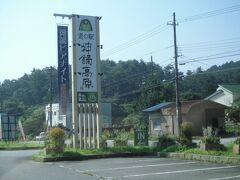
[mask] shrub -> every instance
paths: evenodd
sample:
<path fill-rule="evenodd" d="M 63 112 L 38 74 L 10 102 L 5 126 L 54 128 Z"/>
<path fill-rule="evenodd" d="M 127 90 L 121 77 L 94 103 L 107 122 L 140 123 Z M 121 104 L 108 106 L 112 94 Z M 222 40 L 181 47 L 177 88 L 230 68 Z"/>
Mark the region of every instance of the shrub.
<path fill-rule="evenodd" d="M 161 151 L 164 152 L 181 152 L 186 150 L 188 148 L 185 146 L 180 146 L 176 144 L 169 146 Z"/>
<path fill-rule="evenodd" d="M 158 145 L 161 147 L 167 147 L 172 145 L 175 144 L 175 141 L 172 137 L 165 135 L 161 136 L 159 136 L 158 141 Z"/>
<path fill-rule="evenodd" d="M 213 127 L 206 127 L 208 128 L 203 128 L 203 137 L 201 138 L 201 142 L 203 143 L 216 144 L 220 144 L 220 138 L 216 136 L 216 132 L 211 128 Z"/>
<path fill-rule="evenodd" d="M 202 137 L 201 140 L 202 143 L 215 144 L 220 144 L 220 138 L 219 137 L 211 136 L 204 136 L 206 137 Z"/>
<path fill-rule="evenodd" d="M 63 153 L 64 149 L 65 135 L 65 131 L 60 128 L 59 128 L 55 127 L 57 128 L 52 128 L 49 132 L 47 137 L 45 141 L 45 145 L 47 150 L 47 152 L 52 153 L 60 154 Z"/>
<path fill-rule="evenodd" d="M 192 144 L 192 141 L 188 139 L 184 136 L 179 136 L 181 137 L 177 137 L 176 140 L 179 144 L 183 146 L 188 146 L 189 148 Z"/>
<path fill-rule="evenodd" d="M 114 140 L 115 145 L 118 146 L 126 146 L 127 144 L 127 142 L 130 137 L 130 133 L 125 131 L 126 130 L 122 130 L 120 131 L 119 131 L 115 139 Z"/>
<path fill-rule="evenodd" d="M 192 141 L 192 123 L 188 122 L 184 122 L 183 124 L 182 122 L 181 129 L 181 136 L 182 136 L 187 139 L 187 140 Z"/>
<path fill-rule="evenodd" d="M 104 130 L 102 136 L 103 142 L 106 142 L 106 140 L 110 140 L 110 139 L 114 140 L 115 147 L 116 146 L 126 146 L 129 139 L 133 139 L 134 135 L 134 132 L 132 128 L 130 131 L 126 131 L 125 129 L 114 129 L 112 130 Z"/>
<path fill-rule="evenodd" d="M 103 141 L 109 140 L 113 138 L 109 130 L 104 130 L 102 134 L 102 137 Z"/>
<path fill-rule="evenodd" d="M 188 122 L 185 122 L 181 124 L 181 132 L 180 137 L 179 137 L 176 139 L 178 143 L 179 143 L 183 146 L 191 146 L 192 144 L 192 123 Z"/>

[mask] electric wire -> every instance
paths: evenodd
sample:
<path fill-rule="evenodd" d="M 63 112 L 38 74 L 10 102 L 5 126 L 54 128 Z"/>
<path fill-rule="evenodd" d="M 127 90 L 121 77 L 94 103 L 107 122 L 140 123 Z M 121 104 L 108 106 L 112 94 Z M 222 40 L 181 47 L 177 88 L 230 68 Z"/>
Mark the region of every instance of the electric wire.
<path fill-rule="evenodd" d="M 108 57 L 107 56 L 119 53 L 124 50 L 141 42 L 154 36 L 155 35 L 168 29 L 168 27 L 163 28 L 165 27 L 163 26 L 167 24 L 165 23 L 164 23 L 160 25 L 147 32 L 136 37 L 131 40 L 117 46 L 104 52 L 103 55 L 104 57 Z M 240 11 L 240 5 L 237 5 L 233 6 L 225 8 L 207 12 L 191 16 L 185 17 L 176 20 L 180 23 L 181 23 L 198 20 L 201 19 L 208 18 L 219 15 L 235 12 Z"/>
<path fill-rule="evenodd" d="M 156 35 L 168 29 L 169 29 L 169 27 L 165 27 L 158 30 L 155 30 L 151 32 L 143 34 L 143 35 L 138 36 L 138 37 L 133 39 L 128 42 L 122 44 L 111 49 L 107 51 L 103 52 L 103 56 L 106 57 L 110 55 L 116 54 L 119 53 L 124 50 L 128 48 L 144 41 L 150 38 L 151 38 Z"/>
<path fill-rule="evenodd" d="M 185 78 L 195 76 L 199 76 L 209 74 L 211 74 L 225 72 L 237 70 L 240 70 L 240 67 L 236 67 L 232 68 L 229 68 L 221 70 L 213 71 L 206 71 L 199 73 L 194 73 L 190 75 L 185 75 L 180 77 Z M 141 88 L 134 90 L 120 94 L 118 94 L 119 99 L 121 97 L 123 97 L 129 95 L 130 95 L 142 92 L 144 89 Z M 151 86 L 150 86 L 147 88 L 145 90 L 147 90 L 158 87 L 164 85 L 173 83 L 173 80 L 167 80 L 169 81 L 162 82 L 158 84 Z"/>
<path fill-rule="evenodd" d="M 240 5 L 237 5 L 233 6 L 221 9 L 211 11 L 195 15 L 191 16 L 178 19 L 177 18 L 178 23 L 182 23 L 198 20 L 208 18 L 219 15 L 235 12 L 240 11 Z"/>
<path fill-rule="evenodd" d="M 240 49 L 236 49 L 238 50 L 228 51 L 227 51 L 219 53 L 212 54 L 210 55 L 202 56 L 190 59 L 191 60 L 195 60 L 204 58 L 216 56 L 221 55 L 233 53 L 240 52 Z"/>

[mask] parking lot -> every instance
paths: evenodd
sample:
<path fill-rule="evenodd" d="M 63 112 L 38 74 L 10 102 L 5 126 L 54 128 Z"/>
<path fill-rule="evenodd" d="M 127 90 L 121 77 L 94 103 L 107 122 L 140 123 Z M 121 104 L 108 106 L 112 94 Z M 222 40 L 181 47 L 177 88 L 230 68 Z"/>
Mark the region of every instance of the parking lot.
<path fill-rule="evenodd" d="M 175 160 L 167 158 L 147 157 L 137 158 L 118 158 L 104 159 L 92 160 L 80 162 L 66 162 L 50 163 L 49 166 L 53 165 L 68 171 L 73 171 L 77 173 L 95 178 L 108 179 L 161 179 L 172 180 L 177 178 L 179 180 L 185 180 L 189 179 L 200 180 L 206 179 L 207 180 L 237 179 L 240 179 L 240 166 L 230 165 L 214 164 L 195 161 Z"/>
<path fill-rule="evenodd" d="M 56 162 L 43 163 L 30 160 L 30 155 L 39 151 L 24 150 L 26 151 L 0 151 L 0 177 L 1 180 L 10 180 L 14 179 L 23 180 L 52 180 L 56 179 L 61 180 L 76 180 L 83 179 L 81 180 L 104 179 L 130 179 L 165 180 L 213 180 L 236 179 L 240 179 L 240 165 L 231 165 L 215 164 L 203 162 L 182 160 L 175 160 L 168 158 L 151 157 L 117 158 L 111 158 L 80 161 Z"/>

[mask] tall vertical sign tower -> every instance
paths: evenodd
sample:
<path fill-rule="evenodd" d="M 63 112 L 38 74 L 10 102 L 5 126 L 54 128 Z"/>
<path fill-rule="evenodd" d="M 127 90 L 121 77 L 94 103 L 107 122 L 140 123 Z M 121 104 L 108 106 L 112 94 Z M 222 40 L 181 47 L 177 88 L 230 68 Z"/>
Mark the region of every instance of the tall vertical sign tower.
<path fill-rule="evenodd" d="M 59 97 L 59 113 L 60 117 L 58 118 L 63 118 L 64 116 L 66 120 L 67 112 L 67 111 L 69 92 L 69 71 L 68 52 L 68 27 L 66 26 L 59 26 L 61 25 L 57 26 L 57 30 L 58 48 L 58 77 Z M 68 124 L 66 121 L 66 125 Z"/>
<path fill-rule="evenodd" d="M 91 148 L 100 147 L 101 122 L 99 113 L 100 111 L 100 76 L 98 76 L 99 72 L 100 55 L 99 42 L 99 18 L 94 16 L 88 16 L 72 15 L 73 56 L 72 69 L 72 104 L 73 130 L 74 128 L 73 145 L 74 147 L 87 148 Z"/>

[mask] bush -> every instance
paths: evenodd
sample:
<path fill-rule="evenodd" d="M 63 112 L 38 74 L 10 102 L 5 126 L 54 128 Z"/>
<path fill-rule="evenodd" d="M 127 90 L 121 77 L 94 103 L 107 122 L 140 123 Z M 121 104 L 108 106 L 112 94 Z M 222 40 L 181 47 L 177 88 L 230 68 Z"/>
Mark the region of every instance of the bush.
<path fill-rule="evenodd" d="M 163 147 L 167 147 L 175 144 L 175 140 L 173 138 L 166 135 L 162 135 L 164 136 L 159 136 L 158 141 L 158 146 Z"/>
<path fill-rule="evenodd" d="M 112 130 L 104 130 L 102 136 L 103 142 L 106 142 L 106 140 L 114 140 L 114 141 L 115 146 L 126 146 L 129 139 L 133 139 L 134 135 L 134 132 L 132 128 L 130 131 L 126 131 L 125 129 L 114 129 Z"/>
<path fill-rule="evenodd" d="M 216 136 L 216 132 L 211 128 L 213 127 L 206 127 L 208 128 L 203 128 L 203 138 L 202 136 L 201 141 L 202 143 L 215 144 L 220 144 L 220 138 Z"/>
<path fill-rule="evenodd" d="M 181 132 L 180 137 L 179 137 L 176 139 L 178 143 L 179 143 L 183 146 L 192 146 L 192 123 L 188 122 L 185 122 L 181 124 Z"/>
<path fill-rule="evenodd" d="M 123 130 L 119 131 L 115 139 L 114 140 L 115 146 L 127 146 L 127 142 L 129 138 L 130 140 L 130 132 L 124 131 L 126 130 Z"/>
<path fill-rule="evenodd" d="M 178 144 L 174 144 L 174 145 L 169 146 L 161 151 L 164 152 L 182 152 L 188 149 L 187 148 L 186 146 L 179 146 Z"/>
<path fill-rule="evenodd" d="M 65 131 L 60 128 L 55 127 L 57 128 L 52 128 L 49 132 L 47 137 L 45 141 L 46 151 L 49 153 L 54 153 L 59 154 L 63 153 L 64 149 L 65 135 Z"/>
<path fill-rule="evenodd" d="M 182 122 L 181 129 L 181 136 L 182 136 L 187 139 L 187 140 L 192 141 L 192 123 L 188 122 L 184 122 L 183 124 Z"/>
<path fill-rule="evenodd" d="M 204 136 L 206 137 L 202 137 L 201 140 L 202 143 L 215 144 L 220 144 L 220 138 L 219 137 L 211 136 L 213 137 L 209 136 Z"/>
<path fill-rule="evenodd" d="M 188 146 L 188 147 L 192 146 L 192 141 L 183 136 L 179 136 L 181 137 L 176 138 L 176 141 L 182 146 Z"/>

